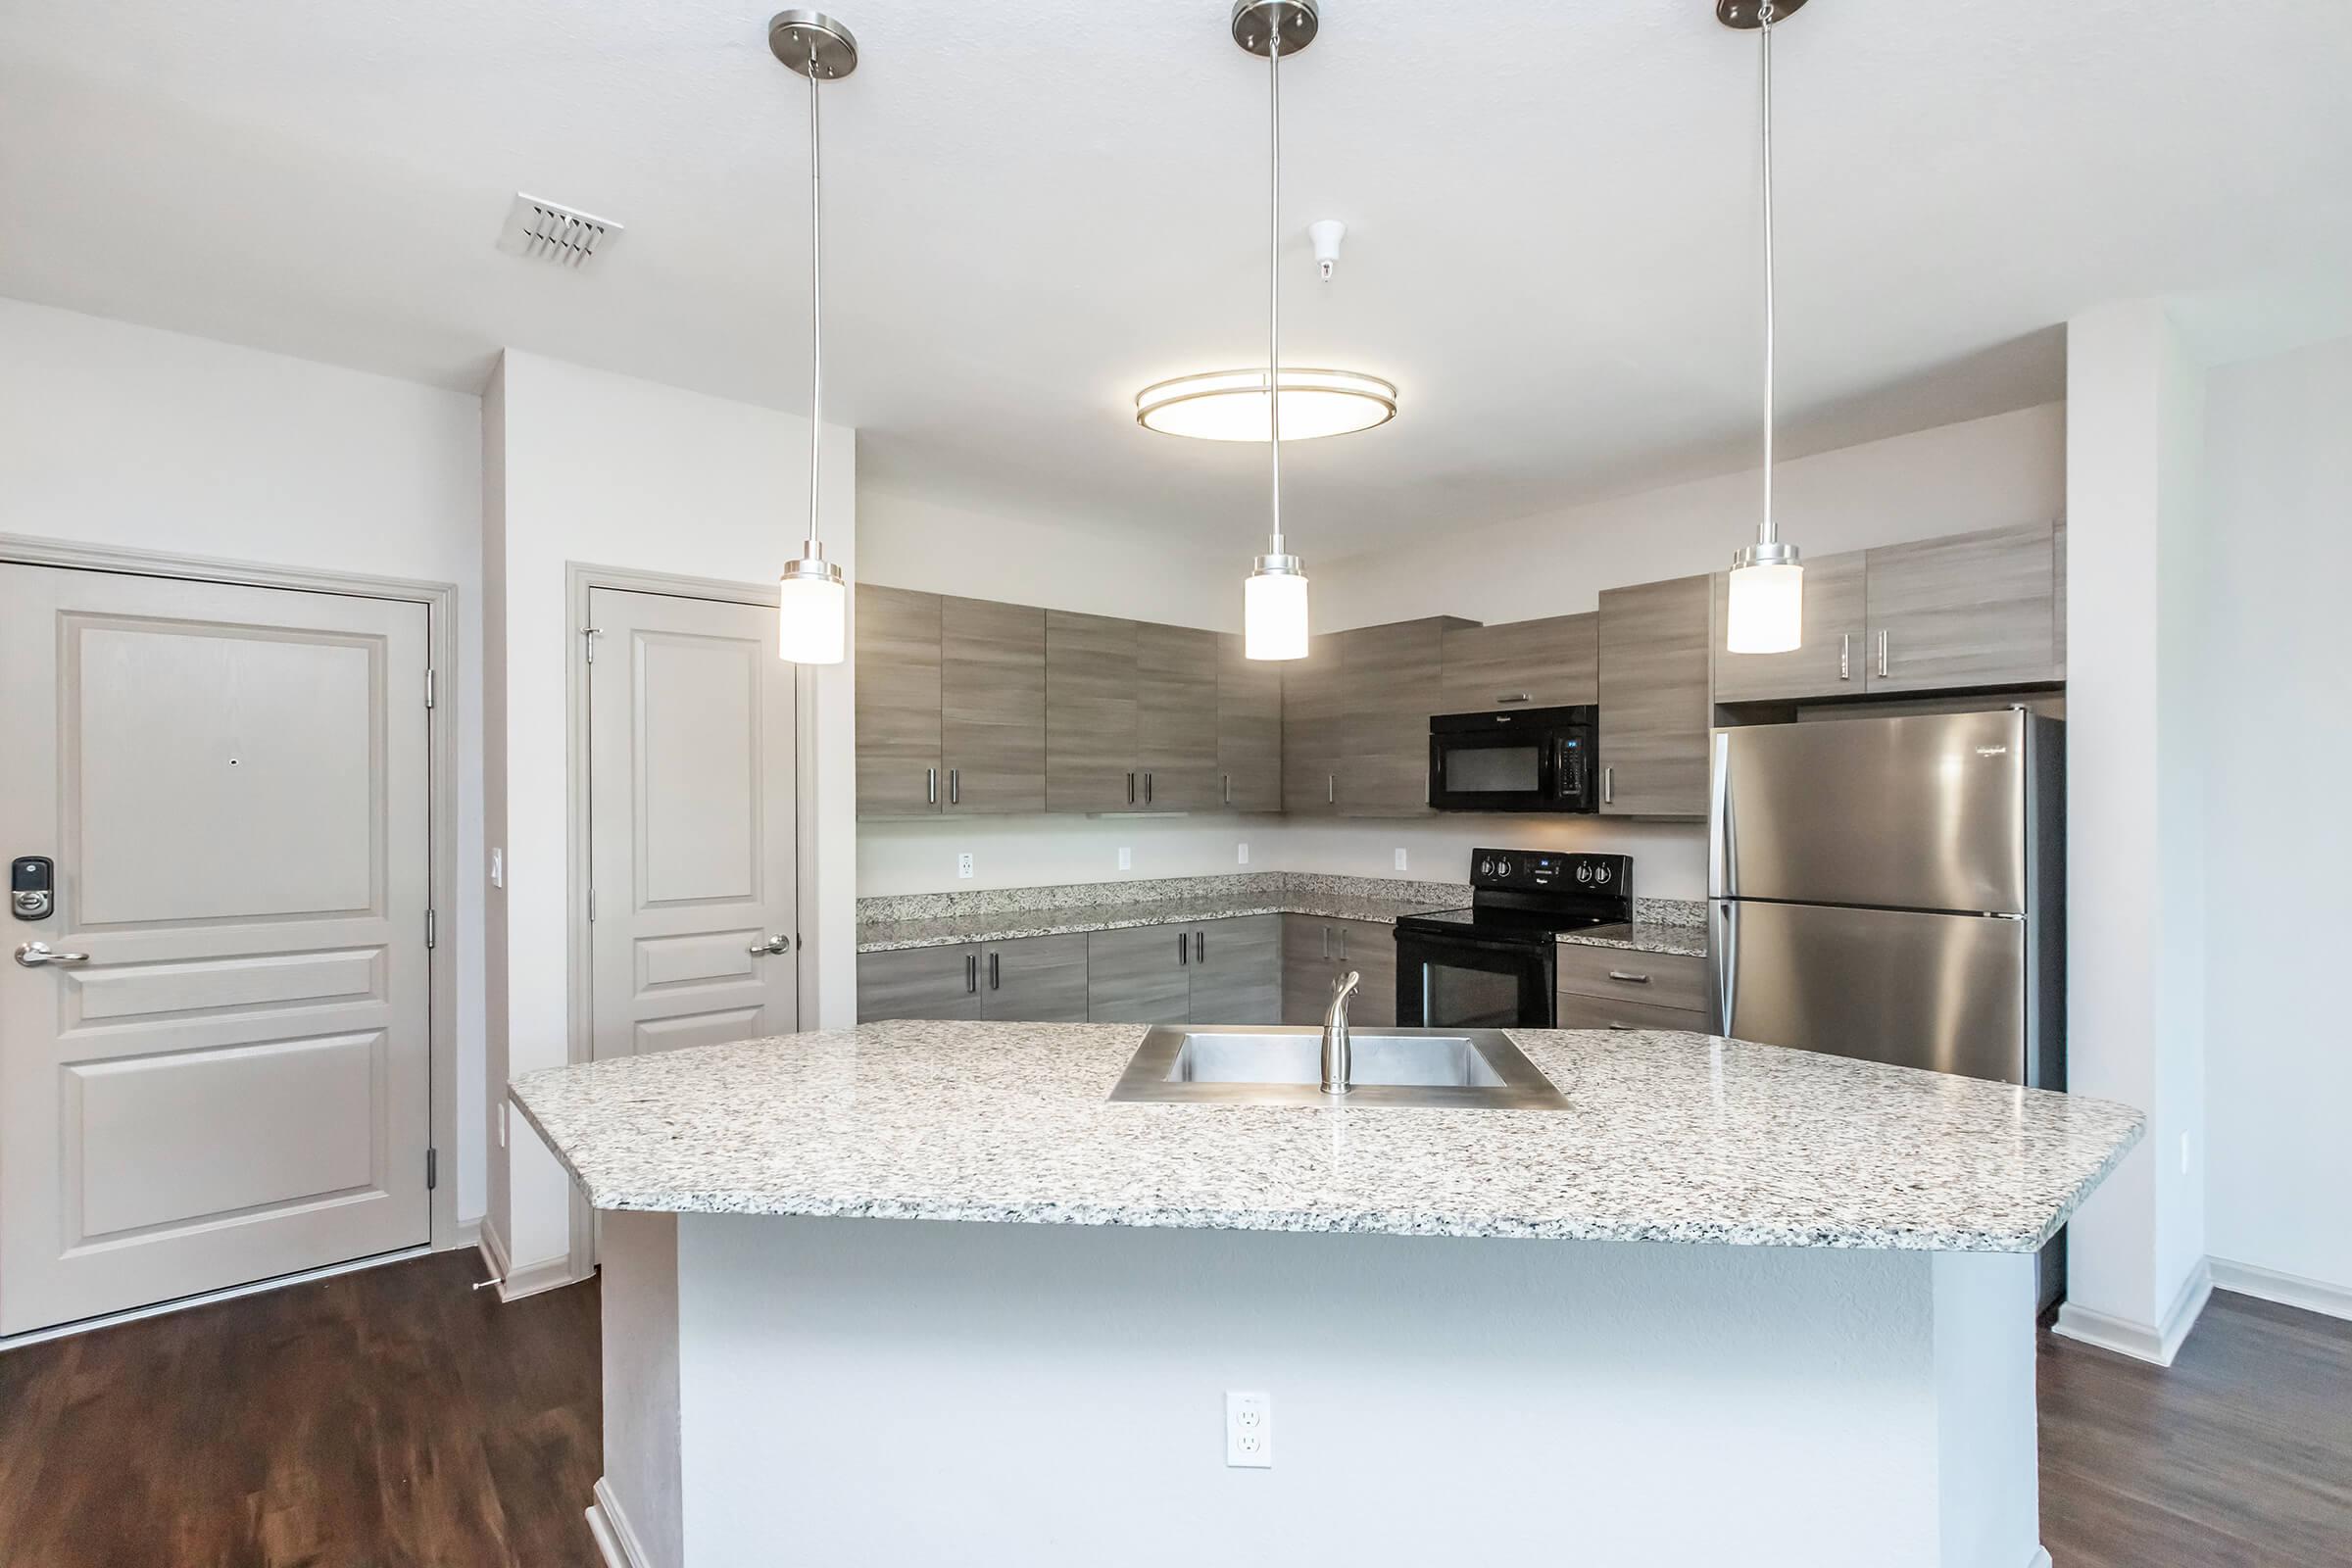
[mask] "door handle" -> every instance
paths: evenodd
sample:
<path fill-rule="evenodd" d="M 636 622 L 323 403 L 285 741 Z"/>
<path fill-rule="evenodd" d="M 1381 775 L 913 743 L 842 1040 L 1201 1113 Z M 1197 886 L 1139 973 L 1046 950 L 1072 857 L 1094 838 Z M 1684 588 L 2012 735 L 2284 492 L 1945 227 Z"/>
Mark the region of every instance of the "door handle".
<path fill-rule="evenodd" d="M 1494 699 L 1497 706 L 1525 704 L 1532 701 L 1532 692 L 1522 692 L 1498 695 Z"/>
<path fill-rule="evenodd" d="M 1151 771 L 1145 771 L 1144 776 L 1144 796 L 1145 804 L 1152 804 L 1154 792 L 1154 774 Z"/>
<path fill-rule="evenodd" d="M 1338 932 L 1339 938 L 1339 957 L 1342 964 L 1348 960 L 1348 934 L 1347 928 L 1340 928 Z"/>
<path fill-rule="evenodd" d="M 1839 677 L 1841 681 L 1851 680 L 1851 632 L 1841 634 L 1840 643 Z"/>
<path fill-rule="evenodd" d="M 1194 932 L 1194 956 L 1196 963 L 1205 963 L 1205 942 L 1204 929 Z"/>
<path fill-rule="evenodd" d="M 790 947 L 790 937 L 783 935 L 776 935 L 767 938 L 764 942 L 752 945 L 748 951 L 755 956 L 780 956 L 786 954 Z"/>
<path fill-rule="evenodd" d="M 965 960 L 967 994 L 976 994 L 978 990 L 978 954 L 966 954 Z"/>
<path fill-rule="evenodd" d="M 1613 804 L 1614 794 L 1614 766 L 1603 766 L 1602 804 Z"/>
<path fill-rule="evenodd" d="M 928 805 L 938 805 L 938 768 L 932 767 L 926 769 L 926 799 Z"/>
<path fill-rule="evenodd" d="M 989 955 L 989 989 L 993 991 L 1001 989 L 1001 951 L 992 950 Z"/>
<path fill-rule="evenodd" d="M 1608 978 L 1615 981 L 1637 984 L 1651 984 L 1651 977 L 1644 973 L 1635 973 L 1613 969 L 1608 972 Z"/>
<path fill-rule="evenodd" d="M 951 805 L 959 804 L 959 768 L 950 768 L 949 773 L 950 788 L 949 799 Z"/>
<path fill-rule="evenodd" d="M 1883 678 L 1890 677 L 1890 633 L 1883 628 L 1878 635 L 1877 663 L 1877 674 Z"/>
<path fill-rule="evenodd" d="M 1336 774 L 1327 774 L 1327 804 L 1336 804 Z"/>
<path fill-rule="evenodd" d="M 54 964 L 74 964 L 88 961 L 90 956 L 87 953 L 59 952 L 51 950 L 45 942 L 29 941 L 18 947 L 14 952 L 15 960 L 22 966 L 36 967 Z"/>
<path fill-rule="evenodd" d="M 1132 805 L 1136 804 L 1137 796 L 1137 774 L 1132 770 L 1127 773 L 1127 804 Z"/>
<path fill-rule="evenodd" d="M 1188 935 L 1180 931 L 1177 946 L 1180 966 L 1188 965 L 1189 961 L 1190 942 Z"/>

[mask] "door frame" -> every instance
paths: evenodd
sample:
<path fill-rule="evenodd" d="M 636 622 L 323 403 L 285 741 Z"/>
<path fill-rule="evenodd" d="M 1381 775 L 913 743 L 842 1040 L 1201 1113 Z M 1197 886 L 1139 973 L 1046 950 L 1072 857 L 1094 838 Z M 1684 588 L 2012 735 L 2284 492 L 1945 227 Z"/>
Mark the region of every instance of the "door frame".
<path fill-rule="evenodd" d="M 428 1049 L 430 1148 L 451 1154 L 447 1162 L 436 1160 L 436 1182 L 429 1194 L 429 1245 L 433 1251 L 473 1245 L 478 1216 L 462 1222 L 457 1210 L 459 1163 L 457 1036 L 458 955 L 465 932 L 458 913 L 457 831 L 460 666 L 458 627 L 459 589 L 454 583 L 274 565 L 251 562 L 0 533 L 0 563 L 421 604 L 427 613 L 426 648 L 434 701 L 427 712 L 429 886 L 436 940 L 428 955 Z M 237 1289 L 238 1293 L 278 1283 L 266 1281 Z M 485 1105 L 485 1123 L 497 1111 Z"/>
<path fill-rule="evenodd" d="M 593 1060 L 593 956 L 587 900 L 591 870 L 589 691 L 584 640 L 591 626 L 590 594 L 597 589 L 776 608 L 780 600 L 777 586 L 567 561 L 565 567 L 566 635 L 566 940 L 567 956 L 566 1062 L 576 1064 Z M 806 872 L 815 855 L 814 675 L 809 666 L 796 666 L 794 678 L 795 882 L 796 1032 L 817 1012 L 818 974 L 808 959 L 806 934 L 816 928 L 815 880 Z M 583 1280 L 596 1269 L 595 1214 L 575 1182 L 569 1188 L 569 1278 Z"/>

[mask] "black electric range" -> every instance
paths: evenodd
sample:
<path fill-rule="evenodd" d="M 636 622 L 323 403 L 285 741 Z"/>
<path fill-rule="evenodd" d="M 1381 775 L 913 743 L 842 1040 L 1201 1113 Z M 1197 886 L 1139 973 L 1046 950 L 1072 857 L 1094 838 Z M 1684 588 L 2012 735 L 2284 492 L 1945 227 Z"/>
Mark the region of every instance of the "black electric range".
<path fill-rule="evenodd" d="M 1625 856 L 1480 849 L 1472 854 L 1470 907 L 1404 917 L 1397 922 L 1397 1022 L 1404 1027 L 1550 1027 L 1555 1019 L 1556 939 L 1560 933 L 1631 922 L 1634 908 L 1632 858 Z"/>

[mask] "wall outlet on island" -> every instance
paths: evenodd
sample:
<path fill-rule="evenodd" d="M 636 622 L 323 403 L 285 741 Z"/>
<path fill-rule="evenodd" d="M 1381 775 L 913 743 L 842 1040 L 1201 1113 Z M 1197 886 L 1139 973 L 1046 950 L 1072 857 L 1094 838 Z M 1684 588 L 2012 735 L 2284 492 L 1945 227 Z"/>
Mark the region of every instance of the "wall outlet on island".
<path fill-rule="evenodd" d="M 1395 850 L 1394 864 L 1395 869 L 1398 871 L 1405 871 L 1408 867 L 1408 857 L 1406 849 L 1399 847 Z"/>
<path fill-rule="evenodd" d="M 1226 1396 L 1226 1463 L 1228 1467 L 1272 1468 L 1270 1396 L 1263 1392 L 1230 1391 Z"/>
<path fill-rule="evenodd" d="M 974 858 L 972 853 L 958 853 L 956 859 L 956 874 L 959 879 L 968 879 L 974 877 Z"/>
<path fill-rule="evenodd" d="M 1120 847 L 1117 851 L 1117 868 L 1121 870 L 1131 870 L 1133 866 L 1133 853 L 1130 847 Z"/>

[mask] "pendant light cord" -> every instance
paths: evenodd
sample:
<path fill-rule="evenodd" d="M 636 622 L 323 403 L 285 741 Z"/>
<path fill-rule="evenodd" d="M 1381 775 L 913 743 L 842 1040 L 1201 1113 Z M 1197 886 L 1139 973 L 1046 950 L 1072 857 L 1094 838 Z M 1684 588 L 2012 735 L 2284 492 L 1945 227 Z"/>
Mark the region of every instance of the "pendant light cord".
<path fill-rule="evenodd" d="M 1269 312 L 1269 354 L 1267 382 L 1271 443 L 1271 503 L 1272 534 L 1269 555 L 1283 556 L 1281 443 L 1279 397 L 1279 360 L 1281 292 L 1279 275 L 1281 138 L 1279 65 L 1282 52 L 1281 13 L 1272 14 L 1268 42 L 1270 99 Z"/>
<path fill-rule="evenodd" d="M 810 136 L 811 289 L 811 387 L 808 502 L 808 537 L 812 545 L 819 537 L 819 469 L 821 433 L 822 343 L 822 255 L 821 123 L 819 106 L 819 63 L 813 41 L 809 46 L 808 96 Z"/>
<path fill-rule="evenodd" d="M 1778 537 L 1774 509 L 1776 340 L 1776 302 L 1771 37 L 1775 15 L 1773 0 L 1764 0 L 1760 13 L 1762 202 L 1763 212 L 1765 310 L 1764 354 L 1765 368 L 1764 506 L 1760 541 L 1765 544 L 1777 543 Z"/>

